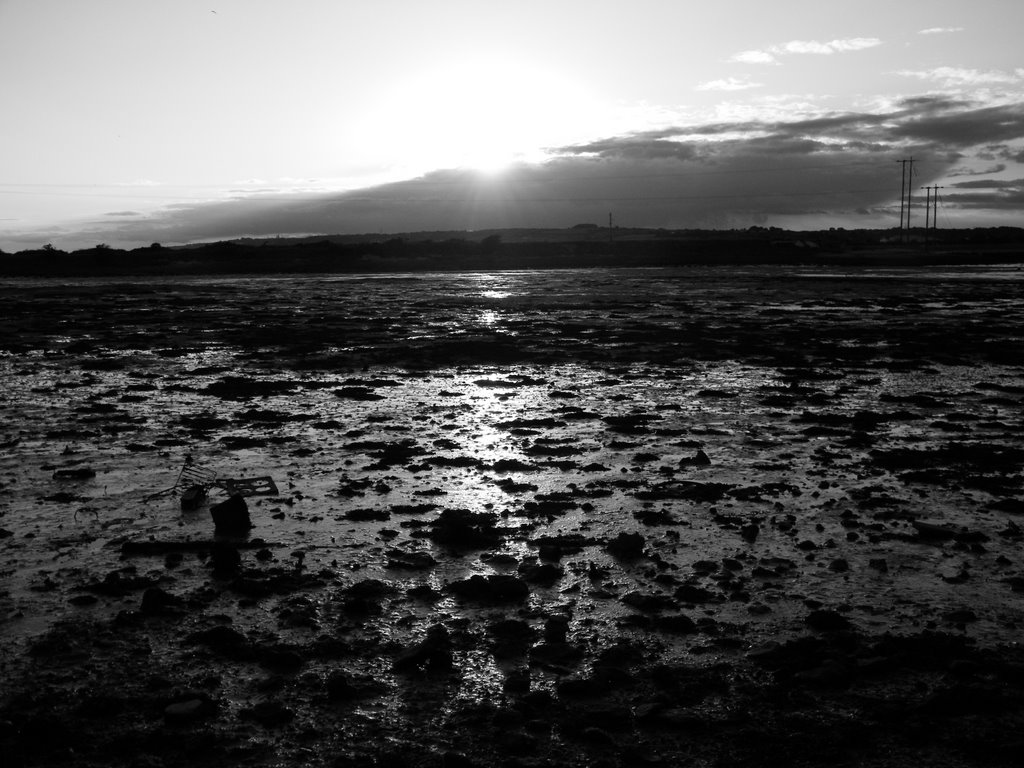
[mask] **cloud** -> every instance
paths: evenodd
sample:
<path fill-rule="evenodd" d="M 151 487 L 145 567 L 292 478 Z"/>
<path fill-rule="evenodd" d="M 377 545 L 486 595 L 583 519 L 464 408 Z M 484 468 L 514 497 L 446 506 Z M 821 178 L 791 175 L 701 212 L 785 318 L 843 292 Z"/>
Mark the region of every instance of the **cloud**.
<path fill-rule="evenodd" d="M 951 186 L 960 191 L 946 194 L 940 198 L 942 202 L 970 210 L 1001 210 L 1017 214 L 1024 205 L 1024 178 L 1013 180 L 975 180 L 955 183 Z"/>
<path fill-rule="evenodd" d="M 964 31 L 964 27 L 933 27 L 931 28 L 923 29 L 918 32 L 919 35 L 925 35 L 948 34 Z"/>
<path fill-rule="evenodd" d="M 102 215 L 110 217 L 128 217 L 139 216 L 144 215 L 140 212 L 134 211 L 118 211 L 114 212 L 109 212 Z"/>
<path fill-rule="evenodd" d="M 828 55 L 841 52 L 847 52 L 863 50 L 881 45 L 882 41 L 877 38 L 849 38 L 851 39 L 834 40 L 823 43 L 815 41 L 792 41 L 782 45 L 780 50 L 786 53 L 801 54 Z"/>
<path fill-rule="evenodd" d="M 1007 160 L 1011 160 L 1018 163 L 1024 164 L 1024 148 L 1010 148 L 1008 147 L 1000 152 L 1000 156 Z"/>
<path fill-rule="evenodd" d="M 946 175 L 949 178 L 964 176 L 976 176 L 989 175 L 1003 172 L 1007 166 L 1002 163 L 986 168 L 977 170 L 968 168 L 959 168 L 950 170 Z"/>
<path fill-rule="evenodd" d="M 730 59 L 730 61 L 741 63 L 758 64 L 780 64 L 774 54 L 766 50 L 749 50 L 734 54 Z"/>
<path fill-rule="evenodd" d="M 943 66 L 927 70 L 901 70 L 894 73 L 902 76 L 924 80 L 933 81 L 950 88 L 1001 85 L 1017 85 L 1024 84 L 1024 68 L 1017 68 L 1011 72 L 1000 70 L 994 70 L 984 71 L 976 69 Z"/>
<path fill-rule="evenodd" d="M 825 42 L 801 40 L 795 40 L 780 44 L 771 46 L 765 49 L 743 51 L 733 55 L 730 60 L 734 62 L 756 64 L 776 64 L 780 63 L 777 57 L 789 55 L 827 55 L 864 50 L 882 45 L 883 41 L 877 38 L 859 38 L 838 39 Z"/>
<path fill-rule="evenodd" d="M 549 149 L 551 159 L 543 163 L 518 165 L 497 176 L 467 171 L 439 170 L 414 179 L 347 192 L 246 195 L 213 203 L 176 203 L 155 214 L 93 224 L 76 232 L 34 234 L 34 241 L 2 239 L 4 246 L 36 247 L 50 240 L 61 247 L 80 247 L 98 242 L 126 245 L 167 244 L 272 235 L 468 230 L 498 227 L 565 227 L 585 221 L 602 222 L 611 211 L 621 226 L 672 227 L 745 227 L 758 222 L 803 228 L 835 226 L 891 226 L 899 210 L 900 159 L 914 156 L 917 184 L 945 183 L 951 190 L 942 198 L 947 210 L 971 211 L 971 226 L 987 215 L 1015 216 L 1012 203 L 1021 201 L 1021 182 L 976 178 L 952 181 L 967 171 L 995 173 L 995 157 L 1014 153 L 1024 140 L 1024 103 L 984 107 L 959 99 L 926 95 L 903 100 L 882 111 L 826 113 L 798 119 L 749 119 L 686 123 Z"/>
<path fill-rule="evenodd" d="M 892 129 L 891 133 L 896 138 L 950 148 L 963 148 L 986 144 L 1024 139 L 1024 103 L 957 111 L 942 110 L 937 113 L 926 113 L 919 116 L 909 116 Z"/>
<path fill-rule="evenodd" d="M 958 182 L 951 186 L 960 189 L 1016 189 L 1024 187 L 1024 179 L 1010 180 L 990 179 Z"/>
<path fill-rule="evenodd" d="M 701 91 L 739 91 L 763 87 L 763 84 L 733 77 L 704 82 L 695 88 Z"/>

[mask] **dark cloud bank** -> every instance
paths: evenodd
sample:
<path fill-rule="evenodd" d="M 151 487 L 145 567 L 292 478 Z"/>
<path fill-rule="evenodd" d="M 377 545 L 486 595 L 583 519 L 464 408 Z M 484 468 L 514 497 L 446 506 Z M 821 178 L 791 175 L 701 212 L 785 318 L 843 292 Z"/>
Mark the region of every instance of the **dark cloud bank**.
<path fill-rule="evenodd" d="M 900 158 L 915 157 L 915 188 L 946 178 L 943 204 L 979 212 L 1011 211 L 1024 203 L 1024 180 L 990 181 L 962 169 L 979 160 L 998 161 L 1001 169 L 1024 162 L 1024 104 L 981 108 L 966 102 L 936 97 L 908 99 L 886 114 L 844 113 L 804 120 L 731 122 L 669 128 L 558 148 L 550 162 L 519 166 L 492 177 L 473 171 L 436 171 L 421 178 L 352 192 L 302 196 L 255 195 L 223 202 L 175 207 L 145 219 L 105 223 L 93 233 L 116 243 L 189 242 L 247 236 L 330 233 L 356 233 L 525 227 L 565 227 L 584 222 L 605 223 L 610 212 L 624 226 L 683 228 L 743 227 L 766 223 L 823 228 L 834 224 L 876 226 L 894 216 L 899 204 Z M 952 182 L 956 176 L 972 175 L 969 181 Z"/>

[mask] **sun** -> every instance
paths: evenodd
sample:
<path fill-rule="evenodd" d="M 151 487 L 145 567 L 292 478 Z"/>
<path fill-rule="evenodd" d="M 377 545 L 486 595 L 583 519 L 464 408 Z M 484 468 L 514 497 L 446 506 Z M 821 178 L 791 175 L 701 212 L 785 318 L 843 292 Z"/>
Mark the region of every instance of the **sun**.
<path fill-rule="evenodd" d="M 516 163 L 542 161 L 546 149 L 576 140 L 583 133 L 593 132 L 594 99 L 587 88 L 563 74 L 527 58 L 473 50 L 427 66 L 401 80 L 381 98 L 377 106 L 365 120 L 361 141 L 364 151 L 386 157 L 390 162 L 424 171 L 445 168 L 471 169 L 492 176 Z"/>

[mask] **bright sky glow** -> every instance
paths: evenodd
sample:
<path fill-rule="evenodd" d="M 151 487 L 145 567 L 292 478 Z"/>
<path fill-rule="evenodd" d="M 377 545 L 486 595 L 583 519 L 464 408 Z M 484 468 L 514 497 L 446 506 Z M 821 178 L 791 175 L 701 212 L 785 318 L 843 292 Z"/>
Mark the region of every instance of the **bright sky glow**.
<path fill-rule="evenodd" d="M 496 172 L 517 161 L 537 162 L 547 158 L 543 148 L 595 138 L 595 125 L 600 125 L 600 106 L 585 84 L 573 81 L 554 69 L 546 69 L 542 63 L 479 50 L 469 50 L 409 73 L 384 91 L 356 120 L 347 141 L 382 165 L 389 165 L 405 177 L 442 168 L 465 168 Z"/>
<path fill-rule="evenodd" d="M 521 0 L 515 4 L 466 0 L 299 0 L 285 4 L 271 0 L 0 0 L 0 170 L 0 248 L 170 242 L 295 232 L 352 232 L 509 226 L 563 226 L 604 219 L 613 203 L 621 223 L 651 226 L 742 226 L 756 223 L 817 226 L 888 226 L 899 182 L 889 180 L 896 158 L 918 156 L 921 183 L 945 184 L 950 225 L 1020 224 L 1024 202 L 1024 73 L 1018 48 L 1024 5 L 996 0 L 904 4 L 867 0 L 846 14 L 819 0 L 731 0 L 706 4 L 645 0 Z M 478 191 L 482 171 L 494 188 L 470 208 L 459 200 Z M 826 183 L 796 172 L 826 165 L 835 169 Z"/>

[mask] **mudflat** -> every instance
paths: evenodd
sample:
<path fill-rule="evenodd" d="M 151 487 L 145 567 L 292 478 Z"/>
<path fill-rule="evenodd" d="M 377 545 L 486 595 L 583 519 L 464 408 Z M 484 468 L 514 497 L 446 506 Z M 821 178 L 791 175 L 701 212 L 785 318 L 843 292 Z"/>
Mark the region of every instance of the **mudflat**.
<path fill-rule="evenodd" d="M 1018 645 L 1024 620 L 1024 273 L 1015 265 L 926 268 L 713 267 L 266 277 L 10 280 L 1 283 L 0 360 L 0 751 L 13 766 L 198 764 L 363 766 L 730 765 L 1017 765 L 1024 745 L 1024 654 Z M 246 526 L 215 528 L 213 508 L 245 507 Z M 197 483 L 208 492 L 183 507 L 182 494 Z"/>

